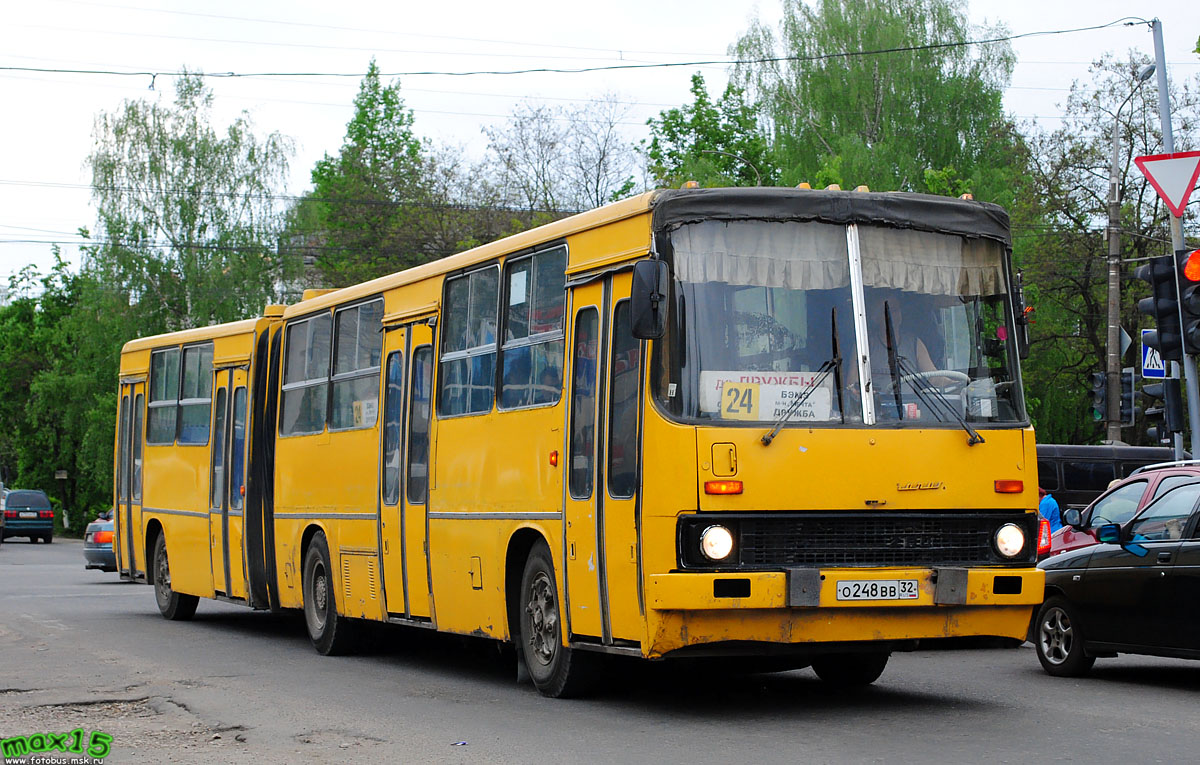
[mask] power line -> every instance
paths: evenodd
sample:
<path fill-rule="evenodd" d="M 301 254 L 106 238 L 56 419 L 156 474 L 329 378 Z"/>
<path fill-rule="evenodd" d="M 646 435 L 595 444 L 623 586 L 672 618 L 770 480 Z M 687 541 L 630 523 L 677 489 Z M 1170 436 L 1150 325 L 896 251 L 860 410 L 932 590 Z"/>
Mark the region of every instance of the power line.
<path fill-rule="evenodd" d="M 1104 29 L 1119 25 L 1130 26 L 1147 22 L 1141 18 L 1125 17 L 1105 24 L 1067 29 L 1037 31 L 986 39 L 907 46 L 865 51 L 853 51 L 805 56 L 778 56 L 747 59 L 718 59 L 655 63 L 635 63 L 589 67 L 569 68 L 548 67 L 506 70 L 438 71 L 430 70 L 380 73 L 380 77 L 512 75 L 543 73 L 575 74 L 592 72 L 720 65 L 740 65 L 760 63 L 805 62 L 850 58 L 993 44 L 1033 37 L 1063 35 Z M 211 78 L 294 77 L 363 77 L 366 73 L 310 72 L 188 72 L 132 71 L 14 67 L 5 66 L 0 71 L 23 71 L 44 73 L 150 77 L 190 75 Z"/>

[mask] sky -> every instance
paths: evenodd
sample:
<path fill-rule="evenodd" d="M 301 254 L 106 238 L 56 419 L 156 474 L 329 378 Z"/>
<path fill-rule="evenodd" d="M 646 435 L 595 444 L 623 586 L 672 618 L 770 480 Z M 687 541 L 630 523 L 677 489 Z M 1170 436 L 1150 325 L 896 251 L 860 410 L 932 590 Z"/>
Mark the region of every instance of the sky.
<path fill-rule="evenodd" d="M 528 0 L 501 3 L 462 0 L 434 4 L 385 0 L 111 0 L 6 0 L 0 13 L 0 285 L 30 263 L 43 273 L 52 265 L 51 244 L 58 243 L 68 264 L 79 265 L 79 227 L 95 228 L 86 158 L 92 148 L 95 116 L 117 111 L 126 99 L 173 100 L 175 74 L 182 69 L 215 73 L 288 75 L 210 79 L 216 125 L 225 125 L 240 112 L 248 111 L 259 133 L 278 131 L 296 142 L 287 194 L 305 193 L 315 161 L 340 149 L 361 76 L 373 56 L 383 73 L 401 73 L 401 92 L 415 116 L 415 132 L 439 145 L 456 146 L 476 160 L 486 152 L 485 126 L 498 126 L 522 102 L 569 106 L 613 94 L 628 107 L 622 122 L 633 140 L 647 136 L 646 119 L 689 101 L 690 75 L 701 70 L 715 95 L 725 86 L 727 67 L 715 65 L 561 74 L 459 75 L 414 73 L 582 67 L 724 59 L 728 47 L 758 19 L 772 26 L 780 16 L 780 0 L 609 0 L 590 9 L 582 4 Z M 972 23 L 1004 24 L 1011 34 L 1080 28 L 1112 22 L 1131 15 L 1162 20 L 1169 77 L 1173 83 L 1200 73 L 1200 56 L 1192 52 L 1200 32 L 1200 12 L 1194 0 L 1151 0 L 1135 4 L 1110 0 L 971 0 L 967 8 Z M 1146 24 L 1013 41 L 1018 61 L 1004 104 L 1009 113 L 1047 129 L 1056 127 L 1072 82 L 1087 80 L 1089 64 L 1107 51 L 1123 56 L 1131 49 L 1153 56 L 1152 38 Z M 60 70 L 159 73 L 130 75 L 68 72 Z"/>

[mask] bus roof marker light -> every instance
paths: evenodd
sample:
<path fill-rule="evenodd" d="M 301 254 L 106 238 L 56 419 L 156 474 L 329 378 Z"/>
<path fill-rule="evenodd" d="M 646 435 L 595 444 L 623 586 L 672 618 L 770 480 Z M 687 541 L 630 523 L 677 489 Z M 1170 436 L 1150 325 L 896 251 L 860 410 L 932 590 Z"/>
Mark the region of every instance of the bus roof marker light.
<path fill-rule="evenodd" d="M 824 190 L 831 191 L 840 191 L 842 190 L 839 184 L 833 183 L 826 186 Z"/>
<path fill-rule="evenodd" d="M 683 183 L 681 187 L 683 189 L 697 189 L 701 187 L 698 182 L 694 180 L 690 180 Z"/>
<path fill-rule="evenodd" d="M 796 188 L 798 189 L 811 190 L 812 188 L 811 184 L 807 182 L 802 182 L 797 184 Z"/>
<path fill-rule="evenodd" d="M 996 493 L 1022 493 L 1024 490 L 1023 481 L 1019 479 L 1002 479 L 994 481 L 994 489 Z"/>
<path fill-rule="evenodd" d="M 973 201 L 974 197 L 972 193 L 962 193 L 958 199 L 968 201 Z"/>
<path fill-rule="evenodd" d="M 743 482 L 739 480 L 713 480 L 711 481 L 706 481 L 704 486 L 706 494 L 715 495 L 738 495 L 743 493 Z"/>
<path fill-rule="evenodd" d="M 859 185 L 855 187 L 854 192 L 869 192 L 870 190 L 867 185 L 863 184 L 864 185 Z"/>

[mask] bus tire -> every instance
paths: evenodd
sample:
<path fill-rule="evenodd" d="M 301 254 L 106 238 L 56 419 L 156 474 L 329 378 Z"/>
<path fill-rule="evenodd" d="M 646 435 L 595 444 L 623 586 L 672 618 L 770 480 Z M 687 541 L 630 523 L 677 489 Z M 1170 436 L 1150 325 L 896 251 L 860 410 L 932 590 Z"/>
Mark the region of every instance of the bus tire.
<path fill-rule="evenodd" d="M 835 654 L 813 659 L 812 668 L 821 680 L 827 684 L 846 688 L 870 685 L 882 675 L 890 656 L 888 652 L 864 653 Z"/>
<path fill-rule="evenodd" d="M 164 534 L 159 533 L 155 542 L 153 562 L 155 596 L 158 607 L 163 617 L 169 620 L 182 621 L 191 620 L 195 613 L 199 602 L 198 596 L 182 594 L 174 591 L 171 586 L 171 576 Z"/>
<path fill-rule="evenodd" d="M 1079 677 L 1088 673 L 1095 661 L 1095 657 L 1086 655 L 1082 630 L 1074 608 L 1064 598 L 1055 596 L 1045 601 L 1039 610 L 1034 629 L 1033 640 L 1039 661 L 1046 672 L 1052 676 L 1061 677 Z"/>
<path fill-rule="evenodd" d="M 337 613 L 335 590 L 327 540 L 323 532 L 317 532 L 313 537 L 306 552 L 303 565 L 303 608 L 308 635 L 314 647 L 320 654 L 328 656 L 344 655 L 353 651 L 356 629 L 351 620 Z"/>
<path fill-rule="evenodd" d="M 547 697 L 562 698 L 580 695 L 591 687 L 597 657 L 567 647 L 562 640 L 562 615 L 551 554 L 545 541 L 539 541 L 532 549 L 526 561 L 520 588 L 518 648 L 522 653 L 531 678 L 538 691 Z"/>

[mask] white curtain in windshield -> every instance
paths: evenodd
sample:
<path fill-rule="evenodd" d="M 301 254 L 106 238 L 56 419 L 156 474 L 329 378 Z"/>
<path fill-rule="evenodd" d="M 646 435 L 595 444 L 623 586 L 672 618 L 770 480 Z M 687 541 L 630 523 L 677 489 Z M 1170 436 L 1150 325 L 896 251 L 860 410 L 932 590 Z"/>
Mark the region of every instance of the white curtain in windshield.
<path fill-rule="evenodd" d="M 910 230 L 860 226 L 859 231 L 864 285 L 871 287 L 885 287 L 923 294 L 953 296 L 994 295 L 1005 292 L 1001 246 L 993 241 Z"/>
<path fill-rule="evenodd" d="M 793 222 L 735 221 L 706 221 L 681 227 L 672 236 L 677 278 L 687 283 L 721 282 L 735 286 L 783 287 L 790 289 L 822 290 L 848 287 L 849 279 L 846 234 L 844 226 L 815 223 L 799 225 Z"/>

